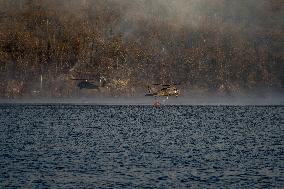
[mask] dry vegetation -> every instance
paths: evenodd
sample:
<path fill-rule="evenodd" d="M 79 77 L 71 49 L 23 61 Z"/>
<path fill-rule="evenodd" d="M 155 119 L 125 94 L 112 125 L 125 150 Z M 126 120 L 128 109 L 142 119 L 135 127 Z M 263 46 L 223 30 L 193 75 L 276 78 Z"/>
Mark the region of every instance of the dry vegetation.
<path fill-rule="evenodd" d="M 268 1 L 259 8 L 249 8 L 249 1 L 240 1 L 236 10 L 236 5 L 226 0 L 203 0 L 204 5 L 210 3 L 220 3 L 219 10 L 204 10 L 203 14 L 198 17 L 198 27 L 178 23 L 173 19 L 160 19 L 161 14 L 158 13 L 150 18 L 138 17 L 134 19 L 125 19 L 125 10 L 129 9 L 131 2 L 122 4 L 119 0 L 96 0 L 92 1 L 64 0 L 0 0 L 0 97 L 15 97 L 23 95 L 32 95 L 34 90 L 39 86 L 41 74 L 43 78 L 44 95 L 53 96 L 71 96 L 78 95 L 76 82 L 69 79 L 73 77 L 96 78 L 103 76 L 107 78 L 108 86 L 106 93 L 117 94 L 134 94 L 148 83 L 171 83 L 181 82 L 183 88 L 194 89 L 201 89 L 205 91 L 239 92 L 257 88 L 268 88 L 283 89 L 284 73 L 283 61 L 284 57 L 284 45 L 283 25 L 279 16 L 283 15 L 283 4 L 281 0 Z"/>

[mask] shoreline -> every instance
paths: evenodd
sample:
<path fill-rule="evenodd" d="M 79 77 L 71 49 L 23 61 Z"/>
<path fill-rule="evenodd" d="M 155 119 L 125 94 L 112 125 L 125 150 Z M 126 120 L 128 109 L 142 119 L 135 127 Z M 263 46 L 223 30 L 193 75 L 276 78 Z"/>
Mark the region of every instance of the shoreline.
<path fill-rule="evenodd" d="M 153 97 L 109 97 L 77 98 L 38 98 L 30 99 L 32 98 L 12 99 L 0 99 L 0 104 L 20 104 L 43 105 L 51 104 L 76 105 L 110 105 L 108 106 L 117 105 L 153 105 L 157 99 L 163 106 L 168 105 L 191 105 L 195 106 L 202 105 L 200 106 L 211 105 L 216 106 L 220 105 L 237 106 L 245 106 L 249 105 L 260 106 L 268 106 L 272 105 L 283 106 L 284 104 L 284 96 L 252 97 L 226 97 L 222 96 L 196 97 L 192 97 L 169 97 L 169 100 L 165 97 L 161 97 L 157 98 Z"/>

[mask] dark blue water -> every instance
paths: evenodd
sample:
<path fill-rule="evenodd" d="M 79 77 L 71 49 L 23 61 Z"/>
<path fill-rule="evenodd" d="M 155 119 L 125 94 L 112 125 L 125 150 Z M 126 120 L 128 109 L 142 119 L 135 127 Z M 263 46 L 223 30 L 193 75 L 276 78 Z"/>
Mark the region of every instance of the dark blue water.
<path fill-rule="evenodd" d="M 0 188 L 284 188 L 284 131 L 283 120 L 284 106 L 165 106 L 158 109 L 151 106 L 90 106 L 68 105 L 0 105 Z"/>

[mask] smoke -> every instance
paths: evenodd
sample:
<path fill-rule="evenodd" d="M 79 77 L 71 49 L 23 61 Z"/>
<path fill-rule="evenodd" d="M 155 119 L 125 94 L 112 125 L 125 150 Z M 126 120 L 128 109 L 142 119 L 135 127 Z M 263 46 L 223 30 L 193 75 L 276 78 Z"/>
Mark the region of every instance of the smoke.
<path fill-rule="evenodd" d="M 283 0 L 140 0 L 0 0 L 0 22 L 3 26 L 0 31 L 1 43 L 6 45 L 0 45 L 0 59 L 8 65 L 15 61 L 18 66 L 7 67 L 12 76 L 22 69 L 27 71 L 18 78 L 29 80 L 28 74 L 35 75 L 35 71 L 44 69 L 49 78 L 55 78 L 60 74 L 76 75 L 76 70 L 84 75 L 90 73 L 91 77 L 98 75 L 105 75 L 113 79 L 128 77 L 132 79 L 129 87 L 139 87 L 153 81 L 159 83 L 182 83 L 186 87 L 208 90 L 221 90 L 235 92 L 243 88 L 248 89 L 264 86 L 268 88 L 283 86 L 283 77 L 281 73 L 283 58 L 283 33 L 284 23 L 282 19 L 284 15 Z M 10 47 L 12 44 L 18 48 Z M 17 52 L 12 51 L 19 48 Z M 15 34 L 15 39 L 11 38 Z M 49 79 L 50 83 L 54 81 Z M 23 62 L 27 62 L 24 66 Z"/>
<path fill-rule="evenodd" d="M 260 95 L 256 93 L 249 93 L 249 95 L 223 96 L 225 95 L 212 95 L 192 96 L 170 97 L 169 98 L 163 97 L 156 98 L 150 97 L 144 97 L 140 96 L 132 97 L 110 97 L 96 96 L 96 98 L 92 97 L 54 98 L 47 97 L 41 98 L 31 98 L 9 99 L 4 99 L 0 98 L 0 104 L 62 104 L 66 104 L 89 105 L 152 105 L 158 100 L 162 106 L 171 105 L 205 105 L 203 106 L 212 105 L 247 106 L 247 105 L 266 106 L 273 106 L 277 105 L 284 106 L 284 99 L 282 93 L 268 93 L 264 95 Z"/>
<path fill-rule="evenodd" d="M 241 0 L 237 1 L 229 0 L 63 0 L 59 1 L 53 0 L 46 1 L 42 0 L 32 0 L 31 2 L 47 7 L 63 14 L 71 13 L 75 16 L 84 19 L 84 17 L 100 17 L 100 13 L 107 13 L 112 21 L 106 30 L 114 34 L 122 34 L 127 37 L 135 34 L 139 35 L 139 30 L 147 29 L 151 25 L 163 25 L 165 30 L 169 28 L 178 32 L 182 29 L 199 30 L 205 27 L 210 30 L 218 30 L 218 32 L 224 33 L 228 30 L 235 30 L 253 36 L 253 33 L 262 30 L 277 29 L 283 32 L 284 24 L 282 21 L 284 14 L 283 8 L 284 4 L 282 0 Z M 20 8 L 24 7 L 30 1 L 24 0 L 0 0 L 0 4 L 3 10 L 9 6 Z"/>
<path fill-rule="evenodd" d="M 178 31 L 183 28 L 194 30 L 198 30 L 203 27 L 207 27 L 213 30 L 217 27 L 220 32 L 224 32 L 227 28 L 239 29 L 241 31 L 252 31 L 254 32 L 258 30 L 269 29 L 269 27 L 283 29 L 283 23 L 280 19 L 284 16 L 282 8 L 283 3 L 277 1 L 255 0 L 238 1 L 222 0 L 144 0 L 110 0 L 105 2 L 109 6 L 116 8 L 120 8 L 120 10 L 123 15 L 113 26 L 115 32 L 120 32 L 126 34 L 126 35 L 134 33 L 150 24 L 162 24 L 175 29 Z M 280 6 L 278 9 L 274 10 L 278 3 Z"/>
<path fill-rule="evenodd" d="M 241 27 L 266 28 L 272 26 L 275 28 L 283 29 L 284 25 L 282 21 L 284 14 L 283 8 L 284 4 L 282 0 L 241 0 L 237 1 L 229 0 L 60 0 L 62 1 L 51 0 L 47 1 L 43 0 L 33 0 L 29 1 L 25 0 L 0 0 L 1 10 L 12 6 L 18 9 L 26 6 L 30 2 L 53 9 L 57 11 L 63 11 L 62 14 L 73 11 L 74 15 L 84 17 L 81 15 L 98 16 L 98 9 L 111 15 L 118 16 L 115 20 L 113 27 L 118 31 L 127 32 L 127 29 L 132 29 L 136 27 L 142 28 L 146 25 L 136 25 L 142 23 L 147 24 L 159 22 L 180 28 L 186 27 L 194 29 L 199 28 L 204 26 L 204 22 L 208 22 L 211 25 L 223 25 L 227 24 Z M 118 15 L 114 13 L 118 11 Z"/>
<path fill-rule="evenodd" d="M 200 1 L 192 0 L 178 0 L 174 1 L 168 0 L 160 0 L 152 1 L 143 0 L 133 1 L 121 1 L 117 0 L 124 5 L 129 4 L 128 8 L 125 12 L 123 19 L 123 21 L 128 21 L 133 22 L 138 21 L 157 22 L 157 21 L 169 24 L 173 24 L 179 27 L 188 26 L 192 27 L 197 26 L 200 18 L 203 14 L 200 9 L 201 5 Z"/>

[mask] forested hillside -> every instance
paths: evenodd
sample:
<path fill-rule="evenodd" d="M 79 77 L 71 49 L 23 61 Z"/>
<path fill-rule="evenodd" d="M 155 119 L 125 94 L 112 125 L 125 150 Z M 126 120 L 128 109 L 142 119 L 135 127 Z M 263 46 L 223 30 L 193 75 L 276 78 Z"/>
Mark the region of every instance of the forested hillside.
<path fill-rule="evenodd" d="M 61 97 L 78 95 L 77 83 L 71 78 L 98 78 L 102 76 L 106 78 L 107 86 L 102 91 L 107 95 L 132 95 L 141 94 L 148 84 L 155 83 L 180 83 L 182 89 L 192 91 L 197 90 L 204 92 L 240 93 L 258 88 L 283 90 L 284 84 L 284 12 L 282 0 L 178 0 L 174 1 L 166 0 L 0 0 L 0 97 L 14 97 L 38 95 L 35 91 L 40 90 L 40 95 Z M 86 93 L 97 93 L 97 90 Z"/>

